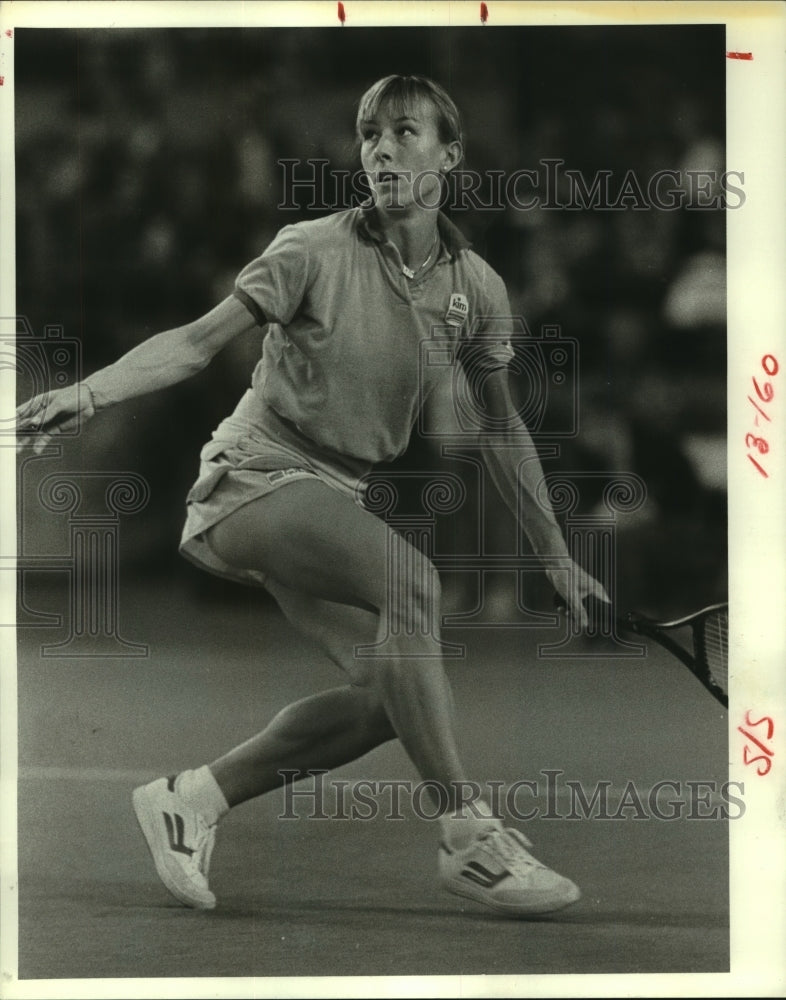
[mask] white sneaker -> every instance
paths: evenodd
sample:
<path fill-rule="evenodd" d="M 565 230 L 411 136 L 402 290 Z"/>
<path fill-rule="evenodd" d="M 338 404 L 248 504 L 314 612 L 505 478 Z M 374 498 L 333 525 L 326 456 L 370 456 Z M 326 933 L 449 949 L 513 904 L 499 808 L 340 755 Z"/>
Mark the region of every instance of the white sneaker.
<path fill-rule="evenodd" d="M 209 888 L 207 879 L 210 861 L 215 843 L 216 825 L 209 826 L 201 815 L 187 805 L 175 789 L 175 776 L 168 778 L 162 778 L 135 789 L 132 796 L 135 813 L 152 856 L 158 875 L 171 894 L 185 905 L 200 909 L 213 909 L 216 904 L 216 898 Z"/>
<path fill-rule="evenodd" d="M 438 858 L 441 884 L 448 891 L 474 900 L 510 916 L 524 916 L 550 912 L 569 905 L 580 898 L 580 891 L 574 883 L 541 864 L 525 848 L 532 846 L 525 836 L 515 829 L 498 829 L 483 833 L 467 850 L 451 851 L 443 842 L 440 846 Z"/>

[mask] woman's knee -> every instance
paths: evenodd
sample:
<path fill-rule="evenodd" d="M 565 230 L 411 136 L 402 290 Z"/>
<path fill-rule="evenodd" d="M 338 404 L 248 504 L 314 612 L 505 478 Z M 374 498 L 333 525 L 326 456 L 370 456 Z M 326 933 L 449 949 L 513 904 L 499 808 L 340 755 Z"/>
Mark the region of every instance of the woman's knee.
<path fill-rule="evenodd" d="M 413 683 L 418 688 L 430 677 L 444 677 L 444 666 L 440 650 L 431 643 L 427 650 L 422 644 L 417 648 L 407 648 L 405 643 L 399 642 L 389 649 L 378 649 L 378 655 L 366 656 L 356 661 L 350 682 L 354 689 L 363 693 L 367 707 L 366 714 L 369 719 L 387 719 L 387 706 L 392 698 L 396 699 L 398 691 L 412 690 Z"/>
<path fill-rule="evenodd" d="M 432 562 L 426 557 L 419 554 L 417 558 L 406 567 L 406 572 L 388 575 L 390 580 L 388 598 L 381 616 L 386 620 L 381 626 L 404 641 L 416 643 L 421 640 L 438 637 L 442 592 L 439 575 Z"/>
<path fill-rule="evenodd" d="M 381 698 L 377 692 L 367 689 L 365 693 L 366 697 L 366 710 L 362 724 L 370 743 L 377 744 L 395 739 L 397 735 L 391 723 Z"/>

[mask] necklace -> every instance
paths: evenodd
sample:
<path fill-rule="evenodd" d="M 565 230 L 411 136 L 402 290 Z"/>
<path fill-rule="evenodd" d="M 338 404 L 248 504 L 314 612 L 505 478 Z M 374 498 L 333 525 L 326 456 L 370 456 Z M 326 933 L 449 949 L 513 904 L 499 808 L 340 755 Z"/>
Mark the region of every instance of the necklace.
<path fill-rule="evenodd" d="M 426 267 L 431 260 L 435 250 L 437 248 L 439 237 L 439 233 L 437 233 L 434 241 L 427 257 L 417 269 L 413 270 L 402 263 L 402 272 L 406 278 L 410 280 L 414 279 L 416 275 Z"/>

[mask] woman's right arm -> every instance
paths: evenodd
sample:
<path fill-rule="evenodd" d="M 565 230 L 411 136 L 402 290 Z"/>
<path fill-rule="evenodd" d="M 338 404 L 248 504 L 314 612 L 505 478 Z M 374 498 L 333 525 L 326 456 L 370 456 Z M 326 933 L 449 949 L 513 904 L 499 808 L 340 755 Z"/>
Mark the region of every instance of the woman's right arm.
<path fill-rule="evenodd" d="M 82 382 L 53 392 L 39 395 L 17 408 L 17 428 L 21 432 L 18 446 L 21 450 L 31 443 L 36 454 L 42 452 L 53 435 L 73 429 L 93 416 L 95 412 L 118 402 L 178 383 L 202 370 L 219 350 L 239 335 L 252 329 L 258 323 L 246 307 L 234 296 L 229 296 L 211 311 L 194 322 L 157 334 L 140 344 L 111 365 L 94 373 Z"/>

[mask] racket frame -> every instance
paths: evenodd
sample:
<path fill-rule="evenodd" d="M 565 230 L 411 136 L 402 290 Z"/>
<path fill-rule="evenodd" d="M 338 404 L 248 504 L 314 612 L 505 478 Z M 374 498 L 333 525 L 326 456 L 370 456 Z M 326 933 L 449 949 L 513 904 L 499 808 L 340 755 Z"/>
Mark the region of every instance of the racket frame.
<path fill-rule="evenodd" d="M 728 694 L 714 679 L 709 669 L 703 666 L 706 656 L 703 633 L 697 629 L 703 619 L 715 612 L 724 609 L 728 612 L 728 602 L 719 602 L 680 618 L 667 621 L 660 621 L 632 611 L 621 616 L 613 615 L 617 628 L 654 640 L 683 663 L 704 686 L 724 707 L 728 709 Z M 670 636 L 669 632 L 686 626 L 691 626 L 693 645 L 692 653 Z M 590 615 L 597 613 L 600 606 L 608 607 L 607 603 L 593 597 L 585 598 L 585 607 Z M 567 610 L 566 603 L 560 594 L 555 594 L 554 602 L 557 609 L 563 613 Z"/>
<path fill-rule="evenodd" d="M 635 634 L 653 639 L 683 663 L 724 707 L 728 709 L 728 694 L 714 679 L 710 670 L 703 665 L 706 660 L 706 652 L 703 632 L 700 628 L 702 621 L 713 613 L 725 609 L 728 613 L 728 605 L 725 601 L 705 607 L 694 613 L 669 621 L 658 621 L 631 611 L 616 619 L 618 626 Z M 690 652 L 668 634 L 668 631 L 690 626 L 693 640 L 693 653 Z"/>

